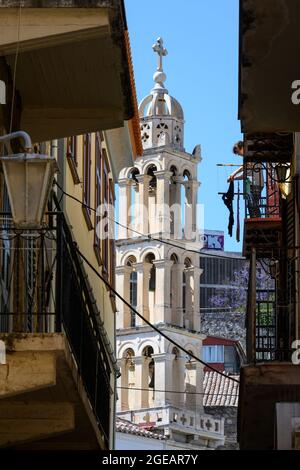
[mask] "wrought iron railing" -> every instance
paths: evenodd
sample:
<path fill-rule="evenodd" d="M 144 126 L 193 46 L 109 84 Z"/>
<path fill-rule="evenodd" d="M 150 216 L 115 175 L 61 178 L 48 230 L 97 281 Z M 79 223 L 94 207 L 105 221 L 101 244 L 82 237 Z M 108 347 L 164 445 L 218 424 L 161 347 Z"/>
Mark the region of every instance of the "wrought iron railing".
<path fill-rule="evenodd" d="M 105 437 L 107 448 L 109 444 L 111 388 L 110 384 L 111 370 L 99 325 L 100 321 L 95 310 L 86 276 L 69 228 L 62 212 L 50 212 L 46 215 L 47 223 L 41 230 L 17 230 L 13 228 L 12 222 L 8 215 L 2 214 L 0 221 L 0 332 L 44 333 L 65 332 L 80 375 L 100 430 Z"/>
<path fill-rule="evenodd" d="M 279 219 L 281 215 L 280 202 L 280 191 L 278 182 L 276 179 L 276 171 L 274 166 L 270 163 L 262 164 L 263 163 L 244 162 L 244 194 L 246 206 L 245 214 L 247 219 L 251 218 L 252 219 Z"/>
<path fill-rule="evenodd" d="M 276 299 L 275 290 L 263 289 L 258 289 L 256 292 L 256 361 L 272 361 L 276 359 L 277 345 L 276 336 L 277 332 L 276 317 Z"/>

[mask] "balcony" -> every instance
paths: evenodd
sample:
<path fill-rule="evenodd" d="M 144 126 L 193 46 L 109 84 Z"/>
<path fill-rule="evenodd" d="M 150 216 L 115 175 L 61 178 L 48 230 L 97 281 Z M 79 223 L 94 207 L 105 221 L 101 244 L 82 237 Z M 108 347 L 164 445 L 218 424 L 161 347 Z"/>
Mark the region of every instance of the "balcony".
<path fill-rule="evenodd" d="M 108 449 L 111 444 L 111 433 L 110 412 L 112 405 L 112 369 L 103 334 L 103 327 L 80 259 L 77 254 L 70 230 L 61 212 L 48 212 L 46 225 L 41 230 L 15 230 L 8 215 L 1 214 L 0 232 L 0 338 L 6 344 L 6 364 L 0 365 L 0 447 L 40 449 Z"/>
<path fill-rule="evenodd" d="M 199 446 L 199 441 L 205 441 L 205 445 L 209 444 L 209 447 L 216 447 L 224 444 L 224 419 L 216 419 L 210 415 L 196 413 L 190 410 L 167 405 L 163 407 L 157 407 L 146 409 L 139 411 L 126 411 L 118 413 L 119 417 L 126 419 L 142 427 L 152 428 L 153 427 L 164 430 L 165 435 L 169 435 L 175 439 L 176 434 L 187 435 L 187 442 L 195 441 Z"/>
<path fill-rule="evenodd" d="M 15 103 L 13 130 L 23 129 L 30 134 L 34 142 L 42 142 L 63 137 L 82 134 L 93 131 L 122 128 L 125 121 L 132 119 L 135 114 L 134 107 L 134 91 L 131 86 L 132 70 L 129 54 L 127 30 L 122 0 L 91 0 L 87 2 L 74 0 L 64 1 L 53 1 L 25 0 L 22 4 L 22 20 L 18 43 L 16 42 L 17 14 L 13 1 L 0 0 L 0 44 L 1 78 L 6 82 L 7 96 L 7 105 L 1 106 L 0 125 L 6 127 L 13 103 L 12 92 L 12 73 L 16 51 L 18 51 L 18 72 L 16 76 L 16 87 L 18 99 Z"/>
<path fill-rule="evenodd" d="M 251 247 L 255 246 L 257 258 L 277 258 L 282 241 L 282 217 L 283 201 L 287 196 L 291 188 L 291 183 L 288 179 L 288 170 L 293 150 L 293 140 L 291 134 L 246 134 L 244 144 L 245 149 L 244 158 L 244 186 L 245 208 L 244 240 L 243 253 L 248 258 L 251 253 Z M 284 179 L 281 175 L 285 172 Z"/>

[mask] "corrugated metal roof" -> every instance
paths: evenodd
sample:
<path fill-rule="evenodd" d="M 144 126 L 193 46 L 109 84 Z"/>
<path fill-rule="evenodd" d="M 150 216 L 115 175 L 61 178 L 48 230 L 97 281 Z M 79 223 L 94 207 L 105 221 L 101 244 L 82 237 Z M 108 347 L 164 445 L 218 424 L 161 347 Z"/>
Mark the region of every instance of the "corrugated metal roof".
<path fill-rule="evenodd" d="M 238 405 L 239 384 L 221 375 L 216 372 L 204 372 L 203 390 L 204 394 L 203 401 L 203 406 L 207 407 L 212 406 L 226 406 L 237 407 Z M 240 379 L 238 375 L 234 376 L 230 376 L 236 379 Z"/>
<path fill-rule="evenodd" d="M 165 436 L 156 432 L 147 430 L 138 426 L 138 425 L 132 423 L 126 420 L 125 420 L 118 418 L 116 420 L 116 431 L 119 432 L 136 435 L 149 438 L 161 440 L 166 440 Z"/>

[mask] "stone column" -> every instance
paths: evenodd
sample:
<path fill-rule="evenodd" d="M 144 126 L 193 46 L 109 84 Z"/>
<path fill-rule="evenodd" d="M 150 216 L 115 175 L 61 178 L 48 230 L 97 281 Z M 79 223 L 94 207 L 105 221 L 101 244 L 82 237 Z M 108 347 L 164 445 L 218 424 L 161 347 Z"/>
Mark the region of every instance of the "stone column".
<path fill-rule="evenodd" d="M 175 263 L 172 267 L 173 284 L 172 289 L 172 324 L 182 327 L 183 325 L 183 302 L 182 295 L 183 285 L 182 287 L 183 281 L 183 272 L 185 268 L 185 264 Z"/>
<path fill-rule="evenodd" d="M 116 287 L 119 294 L 128 302 L 130 301 L 130 275 L 133 269 L 129 266 L 119 266 L 115 268 L 116 282 Z M 117 329 L 126 328 L 130 327 L 130 310 L 117 296 L 116 300 L 117 310 L 117 316 L 116 327 Z"/>
<path fill-rule="evenodd" d="M 173 366 L 175 358 L 175 354 L 173 354 L 165 353 L 165 364 L 166 382 L 166 386 L 165 391 L 166 389 L 165 399 L 165 403 L 168 404 L 173 405 L 173 397 L 172 390 L 174 390 L 173 379 Z"/>
<path fill-rule="evenodd" d="M 131 186 L 132 182 L 129 178 L 125 178 L 118 181 L 119 189 L 119 221 L 121 225 L 118 228 L 118 239 L 125 239 L 129 238 L 128 228 L 131 223 L 130 218 L 131 196 Z"/>
<path fill-rule="evenodd" d="M 152 267 L 152 263 L 141 262 L 143 263 L 138 263 L 134 264 L 135 271 L 137 272 L 137 309 L 140 314 L 145 318 L 149 320 L 149 279 L 150 271 Z M 141 318 L 137 317 L 136 321 L 136 325 L 142 326 L 144 322 Z"/>
<path fill-rule="evenodd" d="M 156 406 L 164 406 L 166 403 L 166 399 L 168 395 L 165 391 L 172 390 L 172 367 L 170 367 L 173 359 L 173 355 L 164 353 L 162 354 L 153 354 L 152 359 L 154 360 L 155 382 L 155 390 L 163 390 L 160 392 L 155 392 L 155 399 L 154 401 Z"/>
<path fill-rule="evenodd" d="M 185 313 L 184 324 L 183 326 L 189 329 L 192 329 L 193 317 L 193 285 L 194 267 L 190 267 L 185 269 L 186 282 L 185 303 Z"/>
<path fill-rule="evenodd" d="M 117 388 L 116 392 L 117 396 L 116 405 L 116 409 L 117 413 L 120 411 L 122 411 L 122 399 L 124 402 L 126 398 L 124 396 L 123 391 L 127 391 L 119 387 L 123 387 L 123 383 L 124 379 L 123 375 L 124 367 L 124 359 L 118 359 L 117 364 L 121 372 L 121 374 L 117 379 Z"/>
<path fill-rule="evenodd" d="M 196 392 L 200 394 L 196 395 L 196 399 L 195 400 L 197 413 L 198 415 L 203 412 L 203 394 L 202 396 L 203 390 L 203 367 L 201 363 L 197 362 L 196 363 Z"/>
<path fill-rule="evenodd" d="M 179 239 L 179 240 L 183 238 L 182 227 L 182 218 L 181 195 L 181 186 L 185 179 L 181 176 L 175 176 L 173 178 L 172 199 L 170 202 L 170 206 L 172 210 L 171 216 L 173 221 L 172 225 L 173 227 L 172 233 L 175 239 Z"/>
<path fill-rule="evenodd" d="M 142 392 L 142 399 L 141 404 L 142 402 L 142 408 L 149 408 L 149 392 L 153 391 L 149 387 L 149 365 L 151 361 L 151 357 L 142 356 L 143 359 L 142 364 Z"/>
<path fill-rule="evenodd" d="M 139 187 L 138 183 L 134 183 L 136 184 L 133 184 L 134 197 L 134 201 L 132 201 L 133 207 L 133 215 L 131 212 L 130 227 L 132 229 L 129 233 L 129 234 L 131 238 L 135 237 L 139 237 L 139 234 L 136 232 L 139 232 L 139 216 L 138 212 L 139 208 Z"/>
<path fill-rule="evenodd" d="M 193 298 L 193 324 L 192 329 L 197 330 L 195 331 L 199 332 L 201 327 L 200 308 L 200 278 L 203 271 L 202 269 L 198 267 L 194 267 L 193 269 L 194 271 L 193 276 L 191 280 L 193 285 L 192 284 Z"/>
<path fill-rule="evenodd" d="M 138 202 L 138 208 L 137 212 L 138 216 L 138 231 L 147 236 L 149 232 L 149 209 L 148 205 L 149 199 L 149 184 L 152 177 L 148 175 L 140 175 L 136 177 L 138 182 L 138 195 L 139 193 Z"/>
<path fill-rule="evenodd" d="M 118 399 L 116 402 L 116 408 L 117 412 L 124 411 L 122 410 L 128 409 L 128 390 L 125 388 L 129 386 L 128 385 L 125 375 L 125 360 L 124 358 L 117 360 L 117 364 L 121 372 L 121 374 L 117 379 L 117 389 L 116 391 Z M 127 409 L 126 407 L 127 404 Z"/>
<path fill-rule="evenodd" d="M 152 263 L 155 265 L 156 273 L 155 302 L 155 314 L 154 323 L 171 323 L 170 290 L 171 292 L 171 266 L 173 265 L 173 261 L 169 260 L 159 260 Z"/>
<path fill-rule="evenodd" d="M 197 224 L 197 192 L 200 185 L 199 181 L 189 180 L 184 183 L 185 189 L 185 225 L 184 229 L 185 233 L 185 238 L 190 240 L 195 238 L 196 234 Z"/>
<path fill-rule="evenodd" d="M 157 179 L 157 196 L 156 201 L 158 228 L 157 232 L 158 232 L 164 237 L 168 238 L 170 235 L 170 193 L 169 188 L 170 184 L 170 180 L 172 176 L 172 173 L 168 171 L 158 171 L 153 173 Z"/>
<path fill-rule="evenodd" d="M 134 405 L 133 409 L 138 410 L 142 408 L 142 397 L 143 379 L 143 372 L 144 358 L 145 357 L 142 356 L 138 357 L 133 357 L 134 362 L 135 366 L 135 382 L 134 386 L 137 390 L 132 391 L 133 394 L 135 398 L 134 399 Z"/>
<path fill-rule="evenodd" d="M 178 405 L 181 409 L 185 407 L 185 391 L 186 383 L 185 385 L 186 368 L 186 364 L 187 358 L 186 360 L 185 354 L 184 356 L 180 356 L 177 358 L 178 364 L 179 377 L 178 378 L 177 388 L 180 393 L 177 400 Z"/>

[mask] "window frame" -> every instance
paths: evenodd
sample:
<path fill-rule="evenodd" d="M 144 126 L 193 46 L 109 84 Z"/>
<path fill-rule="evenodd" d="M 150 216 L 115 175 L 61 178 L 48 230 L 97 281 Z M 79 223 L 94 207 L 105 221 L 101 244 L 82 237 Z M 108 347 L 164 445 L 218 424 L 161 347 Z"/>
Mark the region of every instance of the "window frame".
<path fill-rule="evenodd" d="M 95 210 L 102 204 L 102 157 L 103 159 L 102 153 L 101 142 L 102 144 L 101 134 L 97 132 L 96 136 L 95 147 Z M 95 212 L 94 215 L 94 249 L 98 264 L 102 266 L 101 245 L 101 239 L 97 235 L 97 226 L 101 219 L 101 216 Z"/>
<path fill-rule="evenodd" d="M 78 147 L 77 136 L 72 136 L 67 138 L 67 142 L 66 155 L 68 163 L 73 180 L 74 184 L 79 184 L 80 180 L 78 172 Z"/>
<path fill-rule="evenodd" d="M 85 219 L 89 230 L 93 230 L 93 226 L 91 218 L 91 209 L 85 206 L 91 206 L 91 166 L 92 162 L 91 153 L 91 133 L 83 134 L 83 140 L 82 144 L 83 148 L 83 176 L 82 195 L 82 199 L 83 203 L 82 208 Z"/>
<path fill-rule="evenodd" d="M 206 363 L 210 364 L 217 363 L 224 363 L 225 359 L 225 356 L 224 345 L 203 345 L 203 359 Z M 211 351 L 208 353 L 209 349 Z"/>

